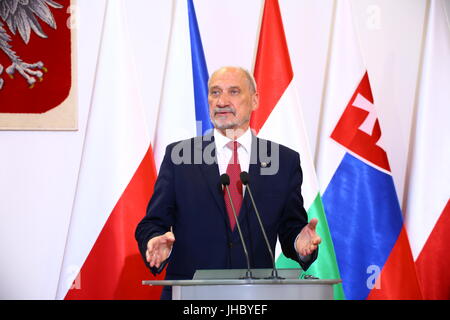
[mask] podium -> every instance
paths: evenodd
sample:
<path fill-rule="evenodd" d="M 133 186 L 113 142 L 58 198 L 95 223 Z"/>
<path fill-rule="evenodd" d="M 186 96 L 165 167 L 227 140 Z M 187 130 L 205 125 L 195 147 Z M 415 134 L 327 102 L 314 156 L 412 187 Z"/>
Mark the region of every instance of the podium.
<path fill-rule="evenodd" d="M 266 275 L 270 275 L 272 269 L 252 269 L 252 273 L 258 279 L 241 279 L 246 270 L 229 269 L 231 270 L 201 270 L 197 271 L 192 280 L 146 280 L 142 281 L 142 285 L 172 286 L 172 299 L 175 300 L 331 300 L 334 298 L 333 291 L 333 286 L 341 282 L 341 279 L 306 279 L 292 278 L 298 269 L 278 269 L 279 275 L 285 279 L 267 279 Z"/>

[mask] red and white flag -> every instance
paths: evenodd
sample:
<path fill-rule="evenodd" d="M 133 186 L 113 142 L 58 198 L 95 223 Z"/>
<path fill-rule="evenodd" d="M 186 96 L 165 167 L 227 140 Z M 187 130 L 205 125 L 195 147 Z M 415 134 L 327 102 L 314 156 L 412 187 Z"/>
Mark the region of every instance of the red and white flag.
<path fill-rule="evenodd" d="M 448 269 L 450 262 L 450 256 L 448 252 L 450 248 L 450 105 L 450 29 L 445 11 L 444 0 L 432 0 L 430 4 L 423 60 L 415 127 L 409 182 L 407 186 L 408 196 L 406 207 L 406 224 L 409 236 L 424 299 L 450 299 L 450 273 Z"/>
<path fill-rule="evenodd" d="M 109 0 L 107 5 L 92 101 L 88 122 L 77 187 L 56 299 L 144 299 L 159 298 L 161 288 L 143 286 L 142 281 L 151 277 L 142 260 L 134 236 L 135 227 L 144 215 L 147 204 L 153 191 L 153 187 L 156 176 L 150 139 L 134 71 L 133 60 L 129 44 L 126 38 L 127 30 L 124 21 L 124 12 L 121 0 Z"/>

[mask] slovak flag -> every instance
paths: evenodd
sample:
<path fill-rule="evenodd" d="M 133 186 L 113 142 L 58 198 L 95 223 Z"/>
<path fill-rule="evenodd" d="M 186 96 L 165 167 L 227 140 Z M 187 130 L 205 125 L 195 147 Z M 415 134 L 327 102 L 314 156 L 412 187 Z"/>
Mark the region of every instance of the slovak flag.
<path fill-rule="evenodd" d="M 408 239 L 403 223 L 402 213 L 397 196 L 386 151 L 382 143 L 382 135 L 380 123 L 377 115 L 367 70 L 364 65 L 352 21 L 351 10 L 348 1 L 338 1 L 336 10 L 335 23 L 322 120 L 322 128 L 318 148 L 318 163 L 317 168 L 323 194 L 323 202 L 335 250 L 346 299 L 421 299 L 421 295 Z"/>

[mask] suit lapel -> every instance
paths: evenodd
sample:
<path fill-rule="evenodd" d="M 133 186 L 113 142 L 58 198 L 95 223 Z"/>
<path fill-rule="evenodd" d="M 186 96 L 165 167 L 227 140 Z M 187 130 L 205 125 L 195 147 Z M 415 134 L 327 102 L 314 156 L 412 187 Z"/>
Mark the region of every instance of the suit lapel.
<path fill-rule="evenodd" d="M 225 205 L 223 197 L 222 187 L 220 183 L 219 167 L 218 167 L 215 149 L 214 137 L 212 133 L 199 138 L 202 140 L 194 144 L 194 148 L 196 148 L 197 152 L 201 152 L 202 156 L 202 160 L 199 166 L 214 200 L 215 201 L 222 216 L 225 220 L 228 225 L 229 225 L 228 217 L 225 209 Z"/>

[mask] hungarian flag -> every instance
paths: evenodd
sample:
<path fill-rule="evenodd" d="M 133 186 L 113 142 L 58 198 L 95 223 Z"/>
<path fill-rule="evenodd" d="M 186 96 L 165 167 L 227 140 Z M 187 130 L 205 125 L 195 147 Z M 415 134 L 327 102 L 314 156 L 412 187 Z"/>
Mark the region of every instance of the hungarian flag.
<path fill-rule="evenodd" d="M 148 202 L 152 193 L 155 180 L 155 170 L 151 145 L 137 82 L 134 72 L 133 57 L 127 37 L 122 0 L 111 0 L 107 3 L 94 89 L 83 150 L 77 187 L 57 293 L 57 299 L 150 299 L 159 297 L 162 288 L 142 286 L 142 280 L 152 277 L 143 262 L 134 237 L 135 227 L 143 216 Z"/>
<path fill-rule="evenodd" d="M 166 146 L 170 143 L 200 135 L 212 128 L 209 116 L 207 81 L 209 77 L 202 45 L 200 33 L 196 17 L 194 5 L 192 0 L 175 0 L 174 4 L 169 45 L 164 75 L 163 87 L 156 127 L 154 142 L 155 163 L 158 171 L 164 157 Z"/>
<path fill-rule="evenodd" d="M 445 11 L 444 0 L 432 0 L 430 4 L 419 91 L 412 142 L 411 163 L 409 180 L 407 185 L 408 195 L 406 207 L 406 224 L 408 232 L 424 299 L 450 299 L 450 273 L 448 269 L 450 262 L 450 256 L 448 252 L 450 248 L 450 128 L 449 124 L 450 114 L 450 30 Z"/>
<path fill-rule="evenodd" d="M 251 120 L 251 127 L 255 130 L 259 137 L 279 143 L 299 152 L 303 174 L 302 194 L 309 219 L 318 217 L 317 231 L 323 240 L 320 246 L 318 259 L 308 268 L 308 273 L 323 279 L 339 279 L 340 277 L 333 246 L 324 212 L 303 117 L 302 111 L 295 86 L 295 79 L 291 63 L 283 26 L 278 0 L 266 0 L 260 32 L 258 49 L 256 59 L 254 74 L 257 83 L 260 100 L 259 108 L 253 112 Z M 283 268 L 299 268 L 297 263 L 285 257 L 277 244 L 277 266 Z M 341 285 L 336 285 L 334 291 L 334 298 L 339 299 L 344 298 Z"/>
<path fill-rule="evenodd" d="M 351 9 L 348 1 L 339 1 L 337 4 L 327 84 L 323 109 L 320 138 L 318 146 L 318 171 L 323 190 L 323 201 L 334 245 L 346 299 L 420 299 L 421 295 L 408 239 L 403 223 L 402 213 L 398 201 L 386 151 L 383 145 L 381 128 L 376 111 L 368 74 L 363 62 L 352 20 Z"/>

